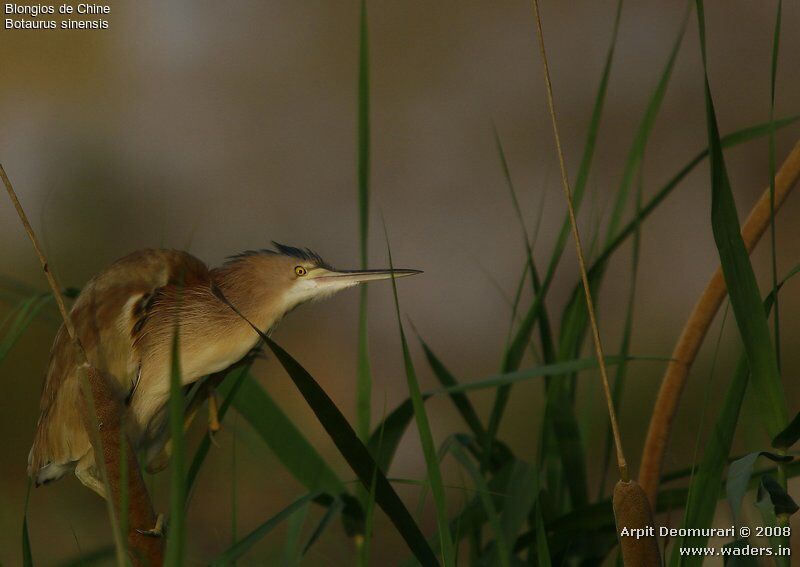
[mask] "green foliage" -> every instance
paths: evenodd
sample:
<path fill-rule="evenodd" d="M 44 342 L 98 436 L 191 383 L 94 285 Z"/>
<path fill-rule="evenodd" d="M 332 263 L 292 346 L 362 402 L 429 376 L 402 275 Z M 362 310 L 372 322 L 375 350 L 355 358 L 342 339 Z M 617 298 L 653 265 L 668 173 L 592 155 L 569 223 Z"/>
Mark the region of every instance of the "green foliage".
<path fill-rule="evenodd" d="M 33 296 L 20 302 L 14 310 L 12 310 L 0 325 L 0 338 L 0 364 L 1 364 L 15 344 L 23 335 L 30 325 L 35 319 L 41 310 L 49 301 L 52 297 L 52 294 L 42 294 Z"/>
<path fill-rule="evenodd" d="M 757 282 L 742 237 L 736 208 L 725 164 L 711 92 L 706 71 L 705 82 L 705 94 L 711 177 L 711 224 L 737 325 L 741 334 L 762 417 L 771 436 L 775 436 L 784 429 L 788 421 L 784 394 L 774 348 L 771 341 L 766 317 L 762 308 Z M 702 1 L 698 1 L 698 17 L 704 66 L 706 61 L 705 27 Z"/>
<path fill-rule="evenodd" d="M 800 438 L 800 413 L 798 413 L 787 426 L 774 437 L 772 441 L 772 445 L 774 448 L 787 449 L 793 446 Z"/>
<path fill-rule="evenodd" d="M 246 536 L 234 544 L 223 553 L 211 562 L 211 567 L 224 567 L 229 565 L 241 557 L 272 530 L 283 522 L 290 518 L 299 510 L 304 507 L 318 495 L 315 493 L 310 493 L 298 499 L 275 515 L 270 518 L 253 530 Z"/>
<path fill-rule="evenodd" d="M 337 518 L 344 508 L 344 501 L 340 498 L 335 498 L 333 502 L 327 509 L 309 537 L 302 550 L 301 556 L 304 556 L 326 530 L 336 516 Z"/>
<path fill-rule="evenodd" d="M 761 417 L 771 435 L 777 439 L 786 434 L 786 405 L 781 383 L 776 351 L 770 341 L 767 318 L 770 309 L 777 300 L 778 281 L 773 277 L 773 291 L 762 306 L 756 280 L 740 232 L 738 217 L 726 169 L 706 67 L 706 43 L 703 2 L 698 0 L 697 7 L 701 46 L 705 73 L 704 83 L 711 177 L 712 207 L 711 224 L 736 321 L 744 344 L 744 354 L 732 379 L 712 437 L 697 475 L 693 480 L 683 526 L 692 527 L 705 527 L 711 524 L 716 504 L 714 489 L 719 484 L 730 450 L 748 379 L 752 377 Z M 732 463 L 728 470 L 727 494 L 735 522 L 738 522 L 741 504 L 750 481 L 755 463 L 760 455 L 778 461 L 792 461 L 791 457 L 762 452 L 752 452 Z M 689 537 L 678 540 L 671 564 L 700 564 L 701 558 L 680 557 L 676 548 L 681 545 L 698 546 L 706 545 L 706 537 Z M 779 465 L 779 473 L 784 474 L 783 465 Z"/>
<path fill-rule="evenodd" d="M 541 567 L 550 567 L 551 563 L 551 556 L 545 527 L 543 519 L 541 500 L 541 492 L 539 488 L 538 476 L 533 470 L 531 476 L 533 483 L 533 491 L 535 498 L 535 503 L 532 512 L 533 515 L 532 530 L 535 536 L 535 551 L 536 563 Z"/>
<path fill-rule="evenodd" d="M 300 558 L 299 541 L 301 537 L 304 524 L 307 518 L 311 502 L 307 502 L 290 516 L 287 522 L 287 533 L 285 538 L 282 562 L 284 566 L 293 566 L 297 564 Z"/>
<path fill-rule="evenodd" d="M 723 472 L 728 460 L 742 403 L 748 382 L 749 369 L 743 357 L 733 375 L 711 436 L 707 443 L 701 463 L 693 476 L 683 521 L 683 527 L 708 527 L 713 519 L 718 499 L 718 488 L 722 482 Z M 694 546 L 703 546 L 708 538 L 702 536 L 679 538 L 676 548 L 681 545 Z M 702 558 L 680 556 L 675 550 L 670 560 L 673 565 L 678 563 L 689 564 L 702 561 Z M 750 481 L 747 477 L 745 484 Z"/>
<path fill-rule="evenodd" d="M 739 524 L 742 501 L 747 490 L 753 471 L 756 461 L 760 457 L 764 457 L 776 462 L 790 462 L 793 457 L 773 454 L 766 452 L 753 452 L 733 462 L 729 467 L 726 485 L 726 492 L 732 515 L 735 524 Z M 764 475 L 765 478 L 770 475 Z"/>
<path fill-rule="evenodd" d="M 254 328 L 285 369 L 341 453 L 364 486 L 369 490 L 374 478 L 375 486 L 375 500 L 387 514 L 418 559 L 424 565 L 434 565 L 438 564 L 434 555 L 413 518 L 371 456 L 368 450 L 359 440 L 353 429 L 329 397 L 308 372 L 284 350 L 265 335 Z"/>
<path fill-rule="evenodd" d="M 616 236 L 624 209 L 628 203 L 628 197 L 635 178 L 641 166 L 646 148 L 669 84 L 688 21 L 689 13 L 687 2 L 687 9 L 682 23 L 656 87 L 648 103 L 632 144 L 624 167 L 622 180 L 616 195 L 607 230 L 606 241 L 610 241 Z"/>
<path fill-rule="evenodd" d="M 768 139 L 769 143 L 769 157 L 768 161 L 769 175 L 770 209 L 770 232 L 772 280 L 774 292 L 778 287 L 777 249 L 775 222 L 775 189 L 776 159 L 774 117 L 776 85 L 782 14 L 782 0 L 778 0 L 776 19 L 773 36 L 770 78 L 770 106 L 769 117 L 772 128 Z M 776 294 L 776 302 L 773 320 L 774 336 L 777 362 L 779 369 L 781 365 L 780 310 Z"/>
<path fill-rule="evenodd" d="M 444 490 L 439 461 L 435 447 L 422 395 L 408 346 L 402 322 L 395 278 L 391 278 L 392 288 L 401 342 L 405 371 L 414 413 L 427 466 L 428 477 L 435 502 L 437 519 L 440 536 L 440 549 L 444 565 L 449 566 L 455 565 L 455 551 L 447 528 L 448 520 L 446 496 Z M 392 257 L 387 234 L 387 251 L 391 270 L 393 268 Z"/>
<path fill-rule="evenodd" d="M 553 250 L 545 277 L 532 304 L 519 325 L 516 333 L 505 351 L 502 364 L 502 371 L 509 371 L 518 369 L 522 361 L 526 347 L 529 342 L 536 323 L 542 316 L 545 300 L 567 242 L 569 227 L 568 218 L 564 218 L 558 238 Z M 580 208 L 595 150 L 598 133 L 607 91 L 616 44 L 622 5 L 621 0 L 617 4 L 611 42 L 607 54 L 587 132 L 587 136 L 577 178 L 573 188 L 573 199 L 576 213 Z M 509 388 L 500 388 L 497 392 L 489 423 L 488 440 L 493 440 L 499 426 L 510 392 Z M 529 267 L 533 267 L 533 263 L 529 261 Z"/>
<path fill-rule="evenodd" d="M 448 392 L 451 400 L 470 429 L 475 437 L 481 439 L 485 436 L 485 429 L 479 418 L 475 409 L 467 396 L 456 390 L 458 387 L 458 382 L 437 356 L 434 353 L 425 341 L 419 336 L 419 340 L 423 348 L 428 363 L 434 374 L 441 384 Z"/>
<path fill-rule="evenodd" d="M 767 499 L 774 515 L 779 516 L 784 515 L 788 516 L 793 514 L 799 510 L 798 506 L 782 486 L 770 475 L 766 474 L 761 477 L 761 481 L 759 489 L 759 501 L 763 501 Z"/>
<path fill-rule="evenodd" d="M 233 402 L 234 406 L 241 416 L 250 424 L 287 470 L 304 486 L 310 491 L 322 491 L 334 496 L 345 491 L 344 486 L 336 474 L 290 419 L 260 385 L 251 376 L 246 375 Z"/>
<path fill-rule="evenodd" d="M 361 264 L 362 269 L 366 269 L 368 264 L 368 256 L 370 161 L 369 54 L 367 12 L 366 0 L 362 0 L 360 6 L 359 40 L 358 93 L 358 187 L 359 233 Z M 369 356 L 367 318 L 368 290 L 367 286 L 361 286 L 359 309 L 357 393 L 357 431 L 364 442 L 369 434 L 371 418 L 371 399 L 372 381 Z"/>
<path fill-rule="evenodd" d="M 164 563 L 169 566 L 180 566 L 184 564 L 186 539 L 185 504 L 187 490 L 184 469 L 185 448 L 184 429 L 184 401 L 181 389 L 182 385 L 182 378 L 179 342 L 179 327 L 177 320 L 172 337 L 170 381 L 170 394 L 168 407 L 169 415 L 169 423 L 172 445 L 170 494 L 170 523 Z"/>
<path fill-rule="evenodd" d="M 728 463 L 734 436 L 750 375 L 746 357 L 742 355 L 728 387 L 711 436 L 706 445 L 702 460 L 697 470 L 693 474 L 683 522 L 684 527 L 702 528 L 711 526 L 718 500 L 717 489 L 723 481 L 723 472 Z M 763 455 L 775 461 L 792 461 L 791 457 L 786 457 L 765 452 L 755 452 L 735 460 L 729 467 L 727 482 L 727 496 L 735 522 L 737 520 L 742 499 L 750 484 L 754 464 L 759 455 Z M 775 304 L 777 293 L 785 282 L 800 272 L 800 265 L 789 272 L 785 277 L 763 302 L 763 309 L 767 315 Z M 701 536 L 678 538 L 678 546 L 703 547 L 706 543 L 708 538 Z M 677 553 L 672 553 L 671 564 L 691 564 L 701 561 L 700 557 L 681 556 Z"/>
<path fill-rule="evenodd" d="M 510 563 L 511 548 L 505 537 L 507 533 L 504 529 L 490 494 L 489 488 L 484 477 L 478 468 L 469 458 L 458 443 L 451 443 L 449 450 L 469 474 L 475 484 L 475 488 L 489 524 L 495 534 L 495 553 L 500 564 L 504 567 L 508 567 Z M 440 536 L 443 528 L 449 537 L 449 529 L 440 527 Z"/>
<path fill-rule="evenodd" d="M 22 531 L 22 563 L 24 567 L 33 567 L 33 562 L 31 545 L 28 527 L 28 509 L 31 486 L 31 481 L 29 478 L 27 489 L 23 516 Z"/>
<path fill-rule="evenodd" d="M 248 374 L 251 363 L 250 362 L 232 370 L 227 373 L 224 380 L 218 388 L 218 392 L 223 396 L 223 401 L 218 409 L 218 419 L 222 421 Z M 198 446 L 187 474 L 186 487 L 186 503 L 188 504 L 194 484 L 211 447 L 212 439 L 212 432 L 206 431 Z"/>

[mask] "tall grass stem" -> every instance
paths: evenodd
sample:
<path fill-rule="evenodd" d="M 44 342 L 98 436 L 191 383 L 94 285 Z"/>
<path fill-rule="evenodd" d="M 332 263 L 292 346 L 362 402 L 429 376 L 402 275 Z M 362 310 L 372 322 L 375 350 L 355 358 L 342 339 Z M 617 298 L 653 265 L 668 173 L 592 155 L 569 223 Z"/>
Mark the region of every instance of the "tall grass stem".
<path fill-rule="evenodd" d="M 538 0 L 533 0 L 540 54 L 541 56 L 549 110 L 561 175 L 562 185 L 569 215 L 571 228 L 574 240 L 581 278 L 583 285 L 595 350 L 602 381 L 614 438 L 620 479 L 624 482 L 629 482 L 629 477 L 626 460 L 624 454 L 610 387 L 590 288 L 580 236 L 575 215 L 571 191 L 568 178 L 559 134 L 549 69 L 544 41 Z"/>

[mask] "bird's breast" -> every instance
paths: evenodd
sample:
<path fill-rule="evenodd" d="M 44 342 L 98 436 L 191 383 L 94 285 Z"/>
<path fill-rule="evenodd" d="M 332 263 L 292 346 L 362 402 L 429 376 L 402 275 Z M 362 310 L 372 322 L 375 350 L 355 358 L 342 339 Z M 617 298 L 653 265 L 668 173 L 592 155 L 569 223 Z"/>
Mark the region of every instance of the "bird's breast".
<path fill-rule="evenodd" d="M 181 364 L 184 383 L 190 383 L 206 375 L 221 371 L 242 359 L 257 343 L 258 337 L 250 328 L 225 333 L 218 336 L 202 338 L 189 344 L 181 356 Z"/>

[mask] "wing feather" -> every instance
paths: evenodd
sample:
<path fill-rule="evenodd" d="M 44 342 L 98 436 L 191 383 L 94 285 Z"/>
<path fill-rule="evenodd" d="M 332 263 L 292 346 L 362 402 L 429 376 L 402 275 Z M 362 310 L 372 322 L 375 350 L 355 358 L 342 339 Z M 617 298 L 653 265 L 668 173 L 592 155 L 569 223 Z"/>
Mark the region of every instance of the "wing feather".
<path fill-rule="evenodd" d="M 108 376 L 121 400 L 126 398 L 135 382 L 139 364 L 134 347 L 138 332 L 142 330 L 156 300 L 164 287 L 178 284 L 189 285 L 209 280 L 209 270 L 203 262 L 186 252 L 162 249 L 144 249 L 121 258 L 91 280 L 76 299 L 71 311 L 71 317 L 90 362 Z M 55 338 L 40 403 L 40 414 L 28 465 L 29 473 L 48 480 L 59 475 L 52 475 L 53 467 L 60 469 L 84 456 L 91 448 L 83 420 L 77 352 L 62 325 Z"/>

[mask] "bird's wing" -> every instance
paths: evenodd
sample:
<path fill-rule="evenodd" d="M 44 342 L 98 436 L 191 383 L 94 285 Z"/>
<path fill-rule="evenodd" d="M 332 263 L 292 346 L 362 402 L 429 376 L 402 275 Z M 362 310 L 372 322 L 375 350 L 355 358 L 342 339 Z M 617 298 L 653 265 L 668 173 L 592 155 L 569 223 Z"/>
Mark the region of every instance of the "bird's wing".
<path fill-rule="evenodd" d="M 135 252 L 118 260 L 91 280 L 82 291 L 71 310 L 71 318 L 90 362 L 109 377 L 120 398 L 126 398 L 135 378 L 138 364 L 133 347 L 137 328 L 141 329 L 149 307 L 161 288 L 171 285 L 184 285 L 210 279 L 208 269 L 203 262 L 186 252 L 160 249 L 148 249 Z M 59 330 L 51 352 L 49 366 L 40 404 L 40 416 L 33 448 L 29 460 L 29 471 L 34 472 L 51 462 L 64 463 L 76 460 L 88 451 L 89 444 L 82 420 L 78 368 L 78 355 L 63 326 Z"/>

